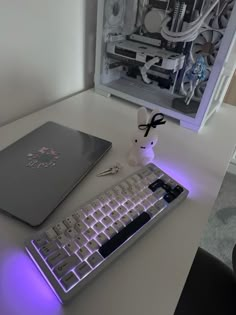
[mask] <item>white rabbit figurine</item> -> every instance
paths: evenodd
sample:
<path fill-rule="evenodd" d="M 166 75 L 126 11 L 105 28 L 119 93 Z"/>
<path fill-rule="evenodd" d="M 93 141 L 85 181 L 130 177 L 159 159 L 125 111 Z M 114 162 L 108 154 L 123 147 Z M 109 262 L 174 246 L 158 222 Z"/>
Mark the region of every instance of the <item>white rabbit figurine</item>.
<path fill-rule="evenodd" d="M 128 163 L 133 166 L 137 166 L 139 165 L 144 166 L 149 163 L 152 162 L 155 156 L 154 150 L 153 150 L 158 141 L 158 136 L 156 131 L 156 127 L 166 123 L 164 120 L 164 115 L 157 111 L 153 111 L 149 119 L 148 118 L 148 114 L 147 109 L 143 107 L 138 110 L 138 117 L 137 121 L 138 125 L 138 129 L 134 136 L 132 140 L 132 146 L 128 155 Z"/>

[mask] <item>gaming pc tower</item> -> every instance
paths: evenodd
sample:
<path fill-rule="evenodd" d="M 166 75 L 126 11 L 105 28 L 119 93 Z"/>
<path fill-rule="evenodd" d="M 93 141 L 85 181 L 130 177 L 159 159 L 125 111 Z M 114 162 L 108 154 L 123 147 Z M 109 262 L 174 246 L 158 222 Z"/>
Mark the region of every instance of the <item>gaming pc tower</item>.
<path fill-rule="evenodd" d="M 196 131 L 200 130 L 205 123 L 219 108 L 223 101 L 226 92 L 235 69 L 236 57 L 235 51 L 236 11 L 235 0 L 98 0 L 97 39 L 96 57 L 95 88 L 98 93 L 108 96 L 115 95 L 151 109 L 158 109 L 168 116 L 178 119 L 181 125 Z"/>

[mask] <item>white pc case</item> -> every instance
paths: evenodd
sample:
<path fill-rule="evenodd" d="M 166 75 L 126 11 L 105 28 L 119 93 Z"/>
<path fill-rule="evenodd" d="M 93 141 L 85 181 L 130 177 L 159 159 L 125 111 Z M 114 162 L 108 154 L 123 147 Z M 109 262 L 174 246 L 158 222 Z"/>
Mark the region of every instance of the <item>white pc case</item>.
<path fill-rule="evenodd" d="M 236 9 L 235 0 L 98 0 L 97 39 L 96 57 L 95 88 L 98 93 L 107 96 L 114 95 L 151 109 L 158 109 L 168 116 L 178 119 L 181 125 L 196 131 L 200 130 L 205 123 L 219 108 L 223 101 L 226 92 L 235 69 L 235 53 Z"/>

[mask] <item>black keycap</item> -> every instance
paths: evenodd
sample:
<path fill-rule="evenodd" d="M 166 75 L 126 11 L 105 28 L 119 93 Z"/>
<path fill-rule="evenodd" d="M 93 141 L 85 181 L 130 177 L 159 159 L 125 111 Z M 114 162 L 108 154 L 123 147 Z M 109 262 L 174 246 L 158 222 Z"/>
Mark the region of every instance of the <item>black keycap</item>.
<path fill-rule="evenodd" d="M 170 186 L 167 184 L 163 184 L 162 187 L 165 191 L 166 189 L 166 192 L 171 192 L 172 190 L 171 186 Z"/>
<path fill-rule="evenodd" d="M 148 222 L 151 218 L 149 214 L 145 212 L 143 212 L 140 216 L 135 219 L 117 234 L 100 247 L 99 251 L 101 255 L 105 258 L 108 256 L 120 246 L 130 237 L 143 226 Z"/>
<path fill-rule="evenodd" d="M 170 203 L 177 198 L 171 193 L 167 193 L 164 197 L 164 201 L 165 200 L 169 203 Z"/>
<path fill-rule="evenodd" d="M 154 192 L 165 184 L 164 183 L 161 179 L 159 179 L 157 180 L 151 184 L 150 184 L 148 188 L 153 192 Z"/>
<path fill-rule="evenodd" d="M 171 193 L 177 197 L 185 190 L 180 186 L 179 185 L 175 187 L 171 192 Z"/>

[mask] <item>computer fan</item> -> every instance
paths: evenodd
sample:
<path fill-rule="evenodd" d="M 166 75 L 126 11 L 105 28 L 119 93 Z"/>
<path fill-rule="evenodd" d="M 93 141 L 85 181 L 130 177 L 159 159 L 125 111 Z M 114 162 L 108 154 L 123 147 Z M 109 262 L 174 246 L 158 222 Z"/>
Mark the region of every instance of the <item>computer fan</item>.
<path fill-rule="evenodd" d="M 220 1 L 219 11 L 216 16 L 212 19 L 212 21 L 210 25 L 215 29 L 226 29 L 227 26 L 233 10 L 235 4 L 235 0 L 223 0 L 225 1 Z"/>
<path fill-rule="evenodd" d="M 193 43 L 192 51 L 192 55 L 194 60 L 200 55 L 204 56 L 208 67 L 212 67 L 214 63 L 221 44 L 221 41 L 223 37 L 222 31 L 213 29 L 208 29 L 203 31 L 202 31 L 197 38 Z"/>
<path fill-rule="evenodd" d="M 106 22 L 111 28 L 119 26 L 121 24 L 125 14 L 125 5 L 126 1 L 124 0 L 106 0 L 105 12 Z"/>

